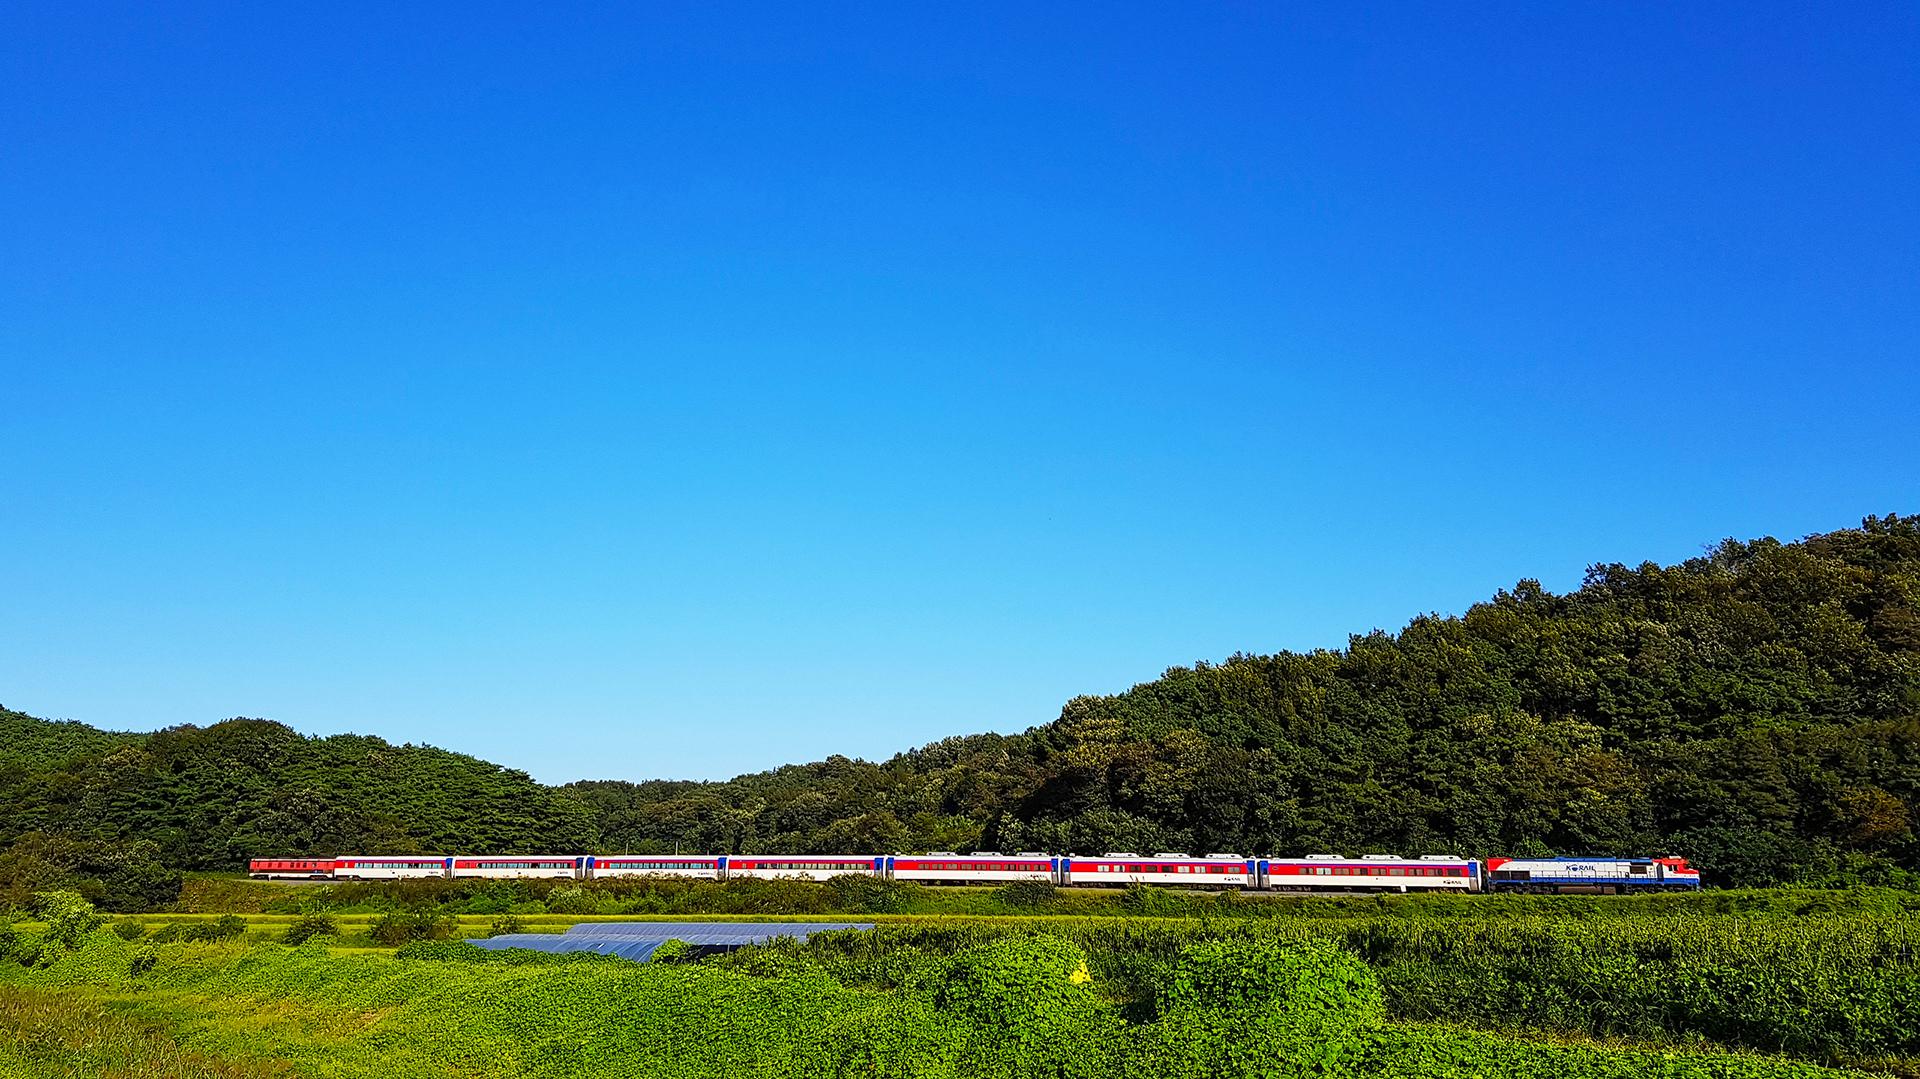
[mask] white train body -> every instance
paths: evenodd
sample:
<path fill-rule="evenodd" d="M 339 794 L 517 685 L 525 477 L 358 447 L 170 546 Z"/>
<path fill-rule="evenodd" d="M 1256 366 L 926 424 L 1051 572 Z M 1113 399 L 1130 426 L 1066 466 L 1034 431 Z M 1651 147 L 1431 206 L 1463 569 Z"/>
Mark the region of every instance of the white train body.
<path fill-rule="evenodd" d="M 1477 861 L 1449 856 L 1426 856 L 1410 859 L 1387 855 L 1366 855 L 1351 859 L 1336 855 L 1315 855 L 1300 859 L 1268 859 L 1258 862 L 1262 888 L 1290 891 L 1480 891 L 1482 878 Z"/>
<path fill-rule="evenodd" d="M 885 857 L 869 855 L 739 855 L 726 858 L 724 868 L 726 878 L 795 879 L 822 881 L 841 876 L 862 874 L 883 877 L 885 869 Z"/>
<path fill-rule="evenodd" d="M 604 879 L 627 876 L 662 877 L 721 880 L 725 857 L 694 855 L 610 855 L 606 856 L 586 856 L 585 873 L 590 879 Z"/>
<path fill-rule="evenodd" d="M 579 879 L 582 874 L 583 856 L 567 855 L 457 855 L 450 859 L 451 877 L 460 878 L 531 879 Z"/>
<path fill-rule="evenodd" d="M 337 879 L 363 879 L 367 880 L 448 877 L 451 859 L 439 856 L 342 856 L 333 860 L 332 876 Z"/>
<path fill-rule="evenodd" d="M 966 856 L 950 852 L 933 852 L 925 855 L 905 855 L 886 858 L 885 869 L 892 879 L 930 883 L 1005 883 L 1019 881 L 1053 882 L 1060 860 L 1044 853 L 1030 852 L 1008 855 L 997 852 L 975 852 Z"/>
<path fill-rule="evenodd" d="M 645 876 L 721 881 L 752 878 L 821 881 L 851 875 L 936 884 L 998 885 L 1020 881 L 1115 887 L 1140 884 L 1187 888 L 1325 892 L 1641 892 L 1700 888 L 1701 875 L 1680 857 L 1609 858 L 1476 859 L 1434 854 L 1409 859 L 1380 853 L 1350 857 L 1326 854 L 1293 859 L 1247 858 L 1231 854 L 1210 855 L 1109 853 L 1100 857 L 1061 857 L 1033 851 L 1014 854 L 934 852 L 922 855 L 553 855 L 359 856 L 253 859 L 248 871 L 258 879 L 383 880 L 416 878 L 593 879 Z"/>
<path fill-rule="evenodd" d="M 1111 852 L 1099 858 L 1064 858 L 1060 860 L 1059 883 L 1122 886 L 1135 883 L 1202 888 L 1254 887 L 1257 877 L 1257 867 L 1254 861 L 1230 854 L 1215 854 L 1203 858 L 1182 854 L 1163 853 L 1150 857 L 1128 852 Z"/>

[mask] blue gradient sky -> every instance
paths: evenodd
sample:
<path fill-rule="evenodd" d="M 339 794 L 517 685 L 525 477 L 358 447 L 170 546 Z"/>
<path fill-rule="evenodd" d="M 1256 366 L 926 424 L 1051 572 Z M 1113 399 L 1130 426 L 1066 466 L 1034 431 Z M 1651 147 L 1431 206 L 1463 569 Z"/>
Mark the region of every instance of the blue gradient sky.
<path fill-rule="evenodd" d="M 0 21 L 0 702 L 39 714 L 138 729 L 244 714 L 443 745 L 529 769 L 539 778 L 718 776 L 839 752 L 876 757 L 948 734 L 1044 723 L 1070 695 L 1116 691 L 1193 659 L 1329 645 L 1425 611 L 1455 612 L 1526 575 L 1569 589 L 1590 561 L 1682 560 L 1723 535 L 1794 537 L 1920 506 L 1920 10 L 1911 5 L 1389 5 L 1346 14 L 1259 4 L 1172 15 L 1143 8 L 822 6 L 489 8 L 88 5 L 16 4 Z"/>

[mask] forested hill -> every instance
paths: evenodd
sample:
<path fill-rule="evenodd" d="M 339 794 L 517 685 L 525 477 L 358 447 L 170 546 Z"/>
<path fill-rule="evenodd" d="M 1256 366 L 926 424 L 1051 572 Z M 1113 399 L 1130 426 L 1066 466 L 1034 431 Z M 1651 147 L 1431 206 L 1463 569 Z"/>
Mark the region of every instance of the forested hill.
<path fill-rule="evenodd" d="M 167 901 L 177 891 L 179 870 L 240 868 L 249 857 L 275 853 L 586 849 L 597 834 L 588 809 L 580 800 L 514 771 L 445 750 L 353 735 L 307 738 L 278 723 L 248 718 L 137 735 L 101 732 L 77 723 L 54 723 L 0 708 L 0 908 L 36 889 L 66 882 L 134 907 Z"/>
<path fill-rule="evenodd" d="M 840 758 L 714 783 L 577 783 L 568 788 L 594 804 L 604 845 L 621 848 L 870 850 L 968 849 L 1506 853 L 1672 851 L 1693 856 L 1719 883 L 1894 878 L 1917 866 L 1913 810 L 1920 805 L 1920 517 L 1885 517 L 1795 543 L 1727 541 L 1681 566 L 1597 564 L 1576 593 L 1555 596 L 1528 580 L 1457 617 L 1418 617 L 1398 634 L 1354 636 L 1343 650 L 1248 657 L 1176 669 L 1120 695 L 1072 699 L 1055 722 L 1020 735 L 955 738 L 874 765 Z"/>
<path fill-rule="evenodd" d="M 1557 596 L 1528 580 L 1457 617 L 1418 617 L 1399 633 L 1352 637 L 1343 649 L 1253 656 L 1177 669 L 1119 695 L 1072 699 L 1056 721 L 1018 735 L 954 737 L 877 764 L 838 757 L 720 782 L 582 782 L 555 789 L 472 757 L 356 736 L 305 738 L 277 724 L 251 719 L 130 736 L 0 712 L 0 888 L 18 890 L 64 875 L 164 891 L 161 867 L 231 868 L 257 853 L 488 850 L 872 851 L 938 849 L 1499 852 L 1674 851 L 1692 856 L 1719 881 L 1897 879 L 1920 866 L 1912 816 L 1920 800 L 1920 517 L 1885 517 L 1795 543 L 1727 541 L 1681 566 L 1593 566 L 1579 591 Z"/>

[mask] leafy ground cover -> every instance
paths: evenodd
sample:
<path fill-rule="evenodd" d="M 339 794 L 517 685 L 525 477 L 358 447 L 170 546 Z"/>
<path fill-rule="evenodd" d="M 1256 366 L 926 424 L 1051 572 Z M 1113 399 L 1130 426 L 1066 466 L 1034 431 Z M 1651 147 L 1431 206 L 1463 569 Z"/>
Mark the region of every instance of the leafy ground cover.
<path fill-rule="evenodd" d="M 1686 1043 L 1700 1041 L 1826 1060 L 1898 1060 L 1920 1056 L 1920 917 L 1853 913 L 1767 919 L 1740 915 L 1603 918 L 1528 916 L 1472 921 L 1398 918 L 1170 919 L 922 920 L 884 923 L 870 933 L 832 933 L 764 948 L 801 955 L 823 964 L 845 983 L 883 988 L 908 984 L 927 963 L 1010 934 L 1043 932 L 1071 940 L 1087 952 L 1092 979 L 1130 1015 L 1152 1014 L 1167 973 L 1196 942 L 1247 941 L 1335 945 L 1367 962 L 1382 986 L 1387 1013 L 1398 1019 L 1469 1023 L 1489 1029 Z M 751 951 L 722 962 L 753 962 Z"/>
<path fill-rule="evenodd" d="M 1562 1042 L 1392 1021 L 1375 970 L 1335 942 L 1252 939 L 1189 942 L 1161 972 L 1151 1013 L 1134 1017 L 1102 991 L 1081 944 L 1053 934 L 1004 936 L 923 961 L 891 990 L 851 984 L 805 954 L 766 948 L 732 961 L 632 964 L 609 959 L 493 956 L 451 942 L 414 945 L 397 953 L 336 955 L 320 937 L 297 947 L 239 942 L 147 944 L 96 927 L 69 948 L 43 947 L 32 966 L 0 962 L 0 1019 L 12 1030 L 62 1030 L 8 1060 L 22 1076 L 114 1074 L 93 1064 L 157 1062 L 138 1075 L 286 1075 L 328 1077 L 658 1076 L 667 1079 L 748 1076 L 1106 1077 L 1263 1076 L 1668 1076 L 1677 1079 L 1839 1079 L 1852 1073 L 1800 1061 L 1689 1048 Z"/>
<path fill-rule="evenodd" d="M 106 1006 L 99 997 L 0 985 L 0 1075 L 54 1079 L 137 1079 L 165 1076 L 175 1079 L 285 1079 L 297 1073 L 278 1061 L 226 1056 L 181 1046 L 161 1023 L 142 1020 Z"/>
<path fill-rule="evenodd" d="M 1370 1074 L 1773 1075 L 1772 1068 L 1838 1065 L 1920 1077 L 1920 918 L 1908 893 L 1868 889 L 1848 892 L 1770 892 L 1651 897 L 1359 897 L 1270 902 L 1158 894 L 1122 896 L 1134 909 L 1178 908 L 1176 915 L 867 915 L 879 928 L 771 944 L 697 962 L 621 968 L 620 1003 L 608 1004 L 588 974 L 582 1008 L 639 1007 L 622 993 L 675 993 L 694 1009 L 709 987 L 783 985 L 796 976 L 866 1023 L 915 1023 L 916 1007 L 946 1017 L 960 1004 L 947 994 L 988 956 L 1006 953 L 1050 969 L 1061 954 L 1077 958 L 1066 975 L 1082 1003 L 1116 1074 L 1168 1048 L 1184 1022 L 1214 1031 L 1220 1017 L 1194 1016 L 1194 964 L 1207 955 L 1329 954 L 1364 974 L 1358 1013 L 1373 1016 L 1359 1040 Z M 480 1008 L 476 1030 L 523 1029 L 480 1003 L 527 987 L 469 967 L 554 965 L 533 953 L 479 953 L 457 939 L 506 931 L 558 931 L 573 923 L 631 915 L 453 914 L 430 894 L 421 903 L 354 913 L 140 915 L 109 920 L 70 898 L 50 897 L 39 921 L 0 924 L 0 983 L 31 991 L 59 984 L 104 1008 L 185 1034 L 185 1045 L 220 1058 L 272 1046 L 267 1059 L 293 1059 L 308 1074 L 359 1074 L 325 1070 L 330 1053 L 355 1046 L 360 1025 L 398 1039 L 414 996 L 470 988 L 472 997 L 436 997 L 454 1010 Z M 915 1072 L 896 1060 L 872 1074 L 1021 1075 L 960 1055 L 950 1072 Z M 646 981 L 668 967 L 704 971 L 689 986 Z M 236 1026 L 271 1036 L 264 1042 L 228 1037 Z M 343 1031 L 308 1045 L 300 1031 Z M 1269 1052 L 1275 1036 L 1261 1035 L 1247 1051 Z M 707 1074 L 697 1071 L 645 1070 L 613 1074 Z M 816 1045 L 801 1056 L 825 1068 Z M 363 989 L 375 996 L 341 1012 Z M 292 1024 L 278 1035 L 272 1016 Z"/>

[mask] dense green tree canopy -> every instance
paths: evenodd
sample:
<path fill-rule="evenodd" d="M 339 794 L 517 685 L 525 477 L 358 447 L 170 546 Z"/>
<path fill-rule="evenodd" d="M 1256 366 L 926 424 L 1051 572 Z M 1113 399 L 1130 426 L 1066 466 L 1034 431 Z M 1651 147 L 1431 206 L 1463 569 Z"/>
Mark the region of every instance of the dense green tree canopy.
<path fill-rule="evenodd" d="M 877 764 L 835 758 L 711 784 L 580 783 L 570 787 L 595 805 L 603 843 L 630 849 L 915 849 L 1176 850 L 1254 853 L 1361 852 L 1559 853 L 1673 851 L 1691 855 L 1722 881 L 1887 877 L 1915 868 L 1914 806 L 1920 803 L 1920 517 L 1886 517 L 1796 543 L 1727 541 L 1681 566 L 1594 565 L 1578 592 L 1557 596 L 1528 580 L 1457 617 L 1419 616 L 1399 633 L 1353 636 L 1344 649 L 1256 656 L 1179 668 L 1121 694 L 1068 701 L 1057 721 L 1019 735 L 952 738 Z"/>
<path fill-rule="evenodd" d="M 135 873 L 134 864 L 175 870 L 236 869 L 252 857 L 293 853 L 507 851 L 586 849 L 595 839 L 590 808 L 574 796 L 536 783 L 526 774 L 432 747 L 390 744 L 378 738 L 348 735 L 309 739 L 275 722 L 240 718 L 204 727 L 178 727 L 146 735 L 104 734 L 76 724 L 52 723 L 0 710 L 0 788 L 0 891 L 67 883 Z"/>
<path fill-rule="evenodd" d="M 525 775 L 443 750 L 358 736 L 310 738 L 258 719 L 126 736 L 0 711 L 0 845 L 17 847 L 0 864 L 32 865 L 38 887 L 61 872 L 133 875 L 142 856 L 174 869 L 230 868 L 263 854 L 483 850 L 867 851 L 968 849 L 1461 853 L 1682 852 L 1723 883 L 1904 877 L 1920 857 L 1912 816 L 1920 800 L 1920 517 L 1887 517 L 1794 543 L 1727 541 L 1680 566 L 1597 564 L 1577 591 L 1558 596 L 1527 580 L 1456 617 L 1420 616 L 1399 632 L 1353 636 L 1343 648 L 1182 666 L 1119 695 L 1069 700 L 1057 721 L 1020 734 L 955 737 L 876 763 L 837 757 L 713 783 L 589 781 L 547 789 Z"/>

